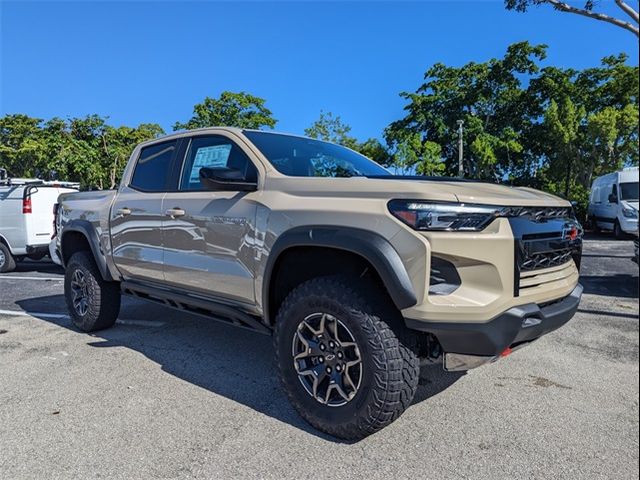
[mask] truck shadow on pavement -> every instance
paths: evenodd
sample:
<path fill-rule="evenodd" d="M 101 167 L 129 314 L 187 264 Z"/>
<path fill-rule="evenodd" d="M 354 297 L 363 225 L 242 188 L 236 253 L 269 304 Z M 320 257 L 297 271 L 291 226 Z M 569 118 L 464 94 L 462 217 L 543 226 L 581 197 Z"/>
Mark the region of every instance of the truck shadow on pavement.
<path fill-rule="evenodd" d="M 115 327 L 90 334 L 79 333 L 68 317 L 34 313 L 43 311 L 42 305 L 56 304 L 64 308 L 64 295 L 48 296 L 20 300 L 15 303 L 36 318 L 87 336 L 87 344 L 97 348 L 125 347 L 138 352 L 160 365 L 163 371 L 190 383 L 227 398 L 328 441 L 342 443 L 349 443 L 322 433 L 307 424 L 291 406 L 279 382 L 275 365 L 271 337 L 229 326 L 221 323 L 130 298 L 124 298 L 118 322 Z M 462 374 L 444 372 L 441 367 L 430 366 L 422 370 L 420 383 L 413 404 L 424 401 L 440 393 L 461 378 Z"/>

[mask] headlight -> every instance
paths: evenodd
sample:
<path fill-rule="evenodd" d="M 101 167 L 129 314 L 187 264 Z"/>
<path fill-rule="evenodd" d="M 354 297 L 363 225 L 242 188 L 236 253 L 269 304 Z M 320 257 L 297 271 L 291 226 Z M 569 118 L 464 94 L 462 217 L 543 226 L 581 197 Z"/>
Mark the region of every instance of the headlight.
<path fill-rule="evenodd" d="M 413 201 L 391 200 L 388 205 L 390 212 L 404 223 L 417 230 L 458 231 L 479 231 L 483 229 L 493 220 L 502 213 L 503 208 L 492 206 L 439 203 L 426 203 Z"/>
<path fill-rule="evenodd" d="M 622 212 L 624 217 L 629 218 L 636 218 L 638 217 L 638 213 L 635 209 L 626 207 L 623 207 Z"/>

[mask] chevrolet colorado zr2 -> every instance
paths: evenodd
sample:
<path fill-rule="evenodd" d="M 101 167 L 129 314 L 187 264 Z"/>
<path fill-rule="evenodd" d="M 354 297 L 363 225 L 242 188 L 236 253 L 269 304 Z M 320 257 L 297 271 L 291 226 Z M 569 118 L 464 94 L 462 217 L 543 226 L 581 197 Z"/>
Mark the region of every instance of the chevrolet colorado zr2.
<path fill-rule="evenodd" d="M 112 327 L 119 313 L 122 293 L 272 335 L 279 377 L 293 406 L 311 425 L 334 436 L 349 439 L 363 438 L 393 422 L 410 404 L 417 388 L 420 362 L 440 362 L 447 371 L 466 370 L 493 361 L 563 325 L 575 314 L 583 290 L 578 282 L 583 232 L 568 201 L 536 190 L 446 178 L 394 176 L 374 162 L 343 146 L 298 136 L 231 128 L 210 128 L 173 134 L 135 147 L 117 190 L 61 194 L 57 211 L 57 249 L 65 268 L 65 296 L 73 323 L 84 332 Z"/>

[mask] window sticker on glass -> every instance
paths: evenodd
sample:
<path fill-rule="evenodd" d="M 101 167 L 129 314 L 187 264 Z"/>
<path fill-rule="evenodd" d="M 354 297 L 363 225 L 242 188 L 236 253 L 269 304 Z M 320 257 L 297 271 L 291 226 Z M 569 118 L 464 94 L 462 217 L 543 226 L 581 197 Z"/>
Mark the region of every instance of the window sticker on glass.
<path fill-rule="evenodd" d="M 199 182 L 199 172 L 202 167 L 226 167 L 231 149 L 231 144 L 225 144 L 198 148 L 194 160 L 191 172 L 190 182 Z"/>

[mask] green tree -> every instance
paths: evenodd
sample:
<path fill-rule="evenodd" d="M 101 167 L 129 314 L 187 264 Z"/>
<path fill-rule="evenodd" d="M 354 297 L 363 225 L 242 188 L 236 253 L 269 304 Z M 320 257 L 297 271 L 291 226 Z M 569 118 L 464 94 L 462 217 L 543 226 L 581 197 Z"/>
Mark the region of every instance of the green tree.
<path fill-rule="evenodd" d="M 342 145 L 353 149 L 357 146 L 358 142 L 356 138 L 350 136 L 351 127 L 342 121 L 341 116 L 335 116 L 330 112 L 325 113 L 321 110 L 319 118 L 309 127 L 304 130 L 305 135 L 309 137 Z"/>
<path fill-rule="evenodd" d="M 392 163 L 392 157 L 388 148 L 375 138 L 370 138 L 365 141 L 357 144 L 355 150 L 381 165 L 386 166 L 390 166 Z"/>
<path fill-rule="evenodd" d="M 63 119 L 55 117 L 47 121 L 22 115 L 8 115 L 0 119 L 0 164 L 14 177 L 36 177 L 46 179 L 61 179 L 80 182 L 83 188 L 114 188 L 118 183 L 127 160 L 136 144 L 163 134 L 162 128 L 155 124 L 143 124 L 137 127 L 114 127 L 108 124 L 106 118 L 95 115 L 79 118 Z"/>
<path fill-rule="evenodd" d="M 537 77 L 531 80 L 528 91 L 536 108 L 531 115 L 541 117 L 545 121 L 534 123 L 528 135 L 528 147 L 532 155 L 542 159 L 544 163 L 541 173 L 547 185 L 554 183 L 562 183 L 563 189 L 553 188 L 570 196 L 573 184 L 578 189 L 588 189 L 594 176 L 601 175 L 625 166 L 638 164 L 638 68 L 626 65 L 626 56 L 603 58 L 601 66 L 580 71 L 550 67 L 543 69 Z M 570 146 L 570 153 L 565 149 Z"/>
<path fill-rule="evenodd" d="M 579 160 L 580 139 L 580 126 L 584 120 L 586 113 L 584 107 L 577 107 L 568 96 L 559 104 L 553 99 L 545 114 L 544 118 L 545 136 L 553 147 L 548 154 L 550 158 L 552 167 L 565 171 L 564 180 L 564 196 L 569 198 L 572 176 L 575 172 L 576 164 Z M 563 176 L 561 172 L 558 176 Z"/>
<path fill-rule="evenodd" d="M 203 102 L 195 105 L 193 109 L 193 116 L 186 123 L 176 122 L 173 127 L 174 130 L 203 128 L 207 127 L 224 126 L 252 129 L 258 129 L 264 127 L 273 128 L 277 122 L 273 117 L 271 111 L 265 106 L 266 100 L 244 92 L 236 92 L 223 91 L 219 98 L 206 97 Z"/>
<path fill-rule="evenodd" d="M 598 0 L 585 0 L 582 8 L 561 0 L 505 0 L 505 7 L 509 10 L 514 10 L 520 12 L 526 12 L 529 7 L 544 4 L 550 5 L 555 9 L 562 12 L 570 13 L 609 23 L 621 28 L 628 30 L 638 36 L 639 32 L 638 26 L 639 20 L 638 11 L 622 0 L 615 0 L 615 2 L 625 15 L 631 18 L 632 22 L 603 13 L 596 11 Z"/>
<path fill-rule="evenodd" d="M 425 141 L 423 142 L 419 133 L 412 132 L 407 134 L 401 141 L 397 142 L 397 147 L 393 157 L 393 165 L 398 173 L 405 174 L 415 173 L 421 175 L 438 175 L 444 173 L 445 167 L 441 157 L 442 149 L 440 145 L 431 141 Z"/>
<path fill-rule="evenodd" d="M 43 161 L 45 154 L 45 145 L 41 137 L 41 119 L 31 117 L 21 114 L 12 114 L 0 118 L 0 166 L 7 169 L 11 176 L 30 176 L 35 173 Z"/>
<path fill-rule="evenodd" d="M 472 62 L 460 67 L 450 67 L 438 62 L 425 73 L 425 82 L 413 93 L 404 92 L 400 95 L 409 102 L 405 107 L 406 117 L 393 123 L 384 131 L 387 142 L 396 149 L 405 141 L 409 132 L 418 133 L 422 139 L 434 142 L 441 146 L 447 172 L 454 175 L 457 171 L 457 120 L 463 120 L 465 125 L 464 144 L 464 167 L 466 175 L 475 178 L 498 180 L 515 168 L 527 169 L 525 163 L 532 161 L 527 156 L 523 143 L 531 122 L 531 100 L 522 84 L 523 79 L 539 72 L 538 61 L 545 58 L 546 45 L 531 46 L 527 41 L 510 45 L 503 59 L 493 59 L 483 63 Z"/>
<path fill-rule="evenodd" d="M 309 127 L 304 130 L 304 134 L 309 137 L 338 144 L 352 149 L 373 160 L 382 165 L 389 165 L 391 162 L 391 156 L 388 149 L 379 140 L 374 138 L 370 138 L 363 142 L 359 142 L 356 138 L 350 135 L 351 129 L 349 125 L 342 121 L 341 117 L 330 112 L 325 112 L 321 110 L 319 118 Z"/>

